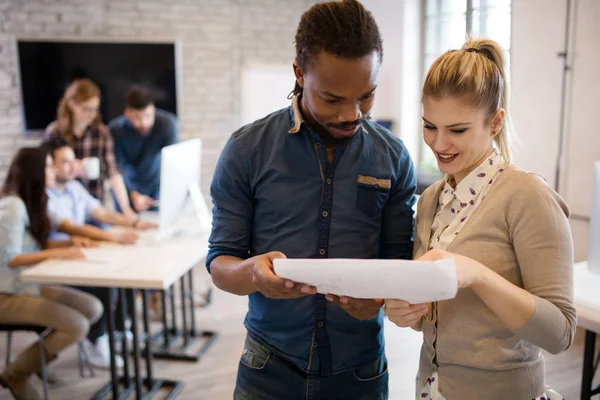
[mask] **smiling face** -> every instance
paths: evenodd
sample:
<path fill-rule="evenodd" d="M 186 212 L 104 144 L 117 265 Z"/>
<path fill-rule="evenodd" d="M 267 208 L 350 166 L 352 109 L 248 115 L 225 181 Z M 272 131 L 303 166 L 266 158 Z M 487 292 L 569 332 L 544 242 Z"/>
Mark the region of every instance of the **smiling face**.
<path fill-rule="evenodd" d="M 59 148 L 54 151 L 54 161 L 56 180 L 58 184 L 62 185 L 75 179 L 75 155 L 72 149 L 67 146 Z"/>
<path fill-rule="evenodd" d="M 86 127 L 92 123 L 96 118 L 99 111 L 100 101 L 99 97 L 94 96 L 87 100 L 83 101 L 69 100 L 68 103 L 70 109 L 72 113 L 73 121 L 73 125 L 76 127 Z"/>
<path fill-rule="evenodd" d="M 301 110 L 307 123 L 320 134 L 325 142 L 338 141 L 352 137 L 358 129 L 360 124 L 368 115 L 373 105 L 375 90 L 377 86 L 380 61 L 379 54 L 375 51 L 363 57 L 355 58 L 341 58 L 322 50 L 311 64 L 307 71 L 302 70 L 298 65 L 294 63 L 294 70 L 298 83 L 302 88 Z"/>
<path fill-rule="evenodd" d="M 432 97 L 428 96 L 423 98 L 423 132 L 424 140 L 436 157 L 439 169 L 445 174 L 454 176 L 457 184 L 482 162 L 493 150 L 494 138 L 502 127 L 505 111 L 499 108 L 492 117 L 487 116 L 484 109 L 473 107 L 468 98 L 444 97 Z"/>

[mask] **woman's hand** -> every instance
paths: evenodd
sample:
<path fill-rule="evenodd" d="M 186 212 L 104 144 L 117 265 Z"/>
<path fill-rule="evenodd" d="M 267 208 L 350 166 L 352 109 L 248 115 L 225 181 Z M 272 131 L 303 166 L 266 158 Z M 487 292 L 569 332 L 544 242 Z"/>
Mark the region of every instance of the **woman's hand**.
<path fill-rule="evenodd" d="M 98 247 L 98 245 L 95 241 L 85 237 L 75 236 L 71 236 L 71 242 L 74 246 L 86 248 L 94 247 Z"/>
<path fill-rule="evenodd" d="M 385 311 L 390 321 L 400 327 L 409 327 L 413 328 L 418 325 L 422 318 L 427 313 L 428 309 L 427 304 L 410 304 L 404 300 L 388 299 L 385 302 Z"/>
<path fill-rule="evenodd" d="M 479 282 L 482 278 L 484 270 L 486 267 L 477 261 L 468 257 L 438 249 L 433 249 L 417 259 L 420 261 L 434 261 L 444 259 L 453 258 L 455 261 L 457 280 L 458 289 L 468 288 Z"/>
<path fill-rule="evenodd" d="M 54 249 L 52 250 L 54 258 L 65 259 L 85 259 L 86 257 L 85 255 L 79 247 L 72 246 L 73 247 Z"/>

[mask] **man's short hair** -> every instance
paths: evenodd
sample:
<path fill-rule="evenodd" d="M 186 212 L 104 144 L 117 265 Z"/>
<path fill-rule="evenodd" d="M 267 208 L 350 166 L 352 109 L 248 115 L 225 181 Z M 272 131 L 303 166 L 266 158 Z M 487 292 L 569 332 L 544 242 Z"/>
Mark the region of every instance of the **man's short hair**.
<path fill-rule="evenodd" d="M 144 109 L 155 102 L 155 98 L 151 91 L 144 87 L 139 85 L 134 85 L 129 88 L 127 92 L 125 101 L 126 107 L 131 109 L 140 110 Z"/>
<path fill-rule="evenodd" d="M 53 135 L 45 141 L 40 147 L 45 150 L 50 156 L 54 157 L 54 153 L 58 150 L 64 147 L 71 147 L 67 141 L 61 137 L 57 135 Z"/>

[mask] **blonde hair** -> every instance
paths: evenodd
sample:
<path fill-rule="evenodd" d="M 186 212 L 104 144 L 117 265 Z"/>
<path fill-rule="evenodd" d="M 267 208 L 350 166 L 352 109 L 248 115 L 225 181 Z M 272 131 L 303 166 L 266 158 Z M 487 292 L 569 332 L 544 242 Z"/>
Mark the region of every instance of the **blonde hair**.
<path fill-rule="evenodd" d="M 67 88 L 59 103 L 57 111 L 57 126 L 59 134 L 65 139 L 70 140 L 73 135 L 73 114 L 67 102 L 71 100 L 79 103 L 87 101 L 94 97 L 98 97 L 100 100 L 100 91 L 97 85 L 88 79 L 79 79 L 72 82 Z M 92 124 L 94 125 L 98 125 L 102 123 L 100 114 L 98 113 Z"/>
<path fill-rule="evenodd" d="M 459 97 L 467 96 L 471 98 L 475 107 L 484 109 L 490 121 L 500 107 L 505 110 L 505 117 L 501 129 L 494 137 L 494 142 L 505 162 L 510 164 L 512 156 L 512 127 L 509 111 L 509 88 L 504 67 L 503 49 L 493 40 L 469 38 L 464 44 L 460 50 L 451 50 L 436 59 L 428 71 L 423 87 L 422 96 L 442 97 L 446 96 Z"/>

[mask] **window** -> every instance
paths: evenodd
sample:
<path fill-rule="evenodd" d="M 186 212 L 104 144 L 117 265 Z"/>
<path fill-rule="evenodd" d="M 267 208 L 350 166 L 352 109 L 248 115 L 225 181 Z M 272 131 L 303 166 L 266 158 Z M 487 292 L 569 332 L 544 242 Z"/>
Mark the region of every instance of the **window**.
<path fill-rule="evenodd" d="M 422 81 L 429 68 L 436 58 L 448 50 L 461 48 L 467 36 L 483 36 L 497 41 L 503 48 L 507 50 L 506 59 L 509 64 L 510 37 L 511 27 L 511 0 L 425 0 L 424 15 L 423 62 Z M 418 132 L 421 137 L 418 165 L 422 169 L 437 169 L 435 157 L 422 140 L 422 132 Z M 508 73 L 508 64 L 505 69 Z"/>

